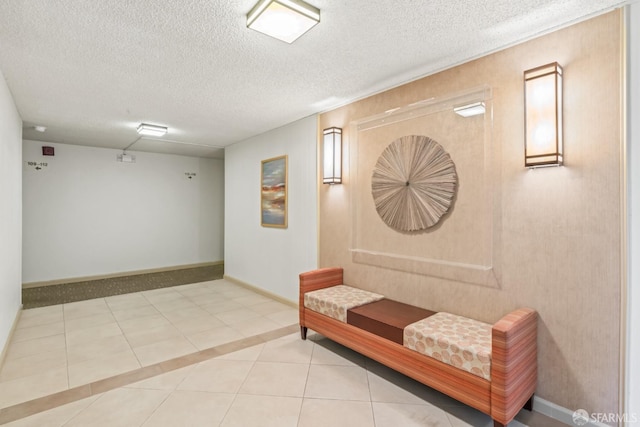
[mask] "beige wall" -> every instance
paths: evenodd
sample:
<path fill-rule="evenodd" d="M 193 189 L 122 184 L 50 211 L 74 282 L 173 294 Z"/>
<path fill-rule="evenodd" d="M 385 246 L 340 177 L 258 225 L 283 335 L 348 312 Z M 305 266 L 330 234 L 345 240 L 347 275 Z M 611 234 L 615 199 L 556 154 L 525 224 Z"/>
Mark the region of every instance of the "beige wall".
<path fill-rule="evenodd" d="M 621 243 L 621 14 L 616 11 L 320 115 L 320 130 L 334 125 L 349 130 L 351 122 L 432 97 L 440 99 L 458 91 L 488 85 L 492 91 L 493 129 L 481 143 L 491 155 L 474 171 L 458 136 L 450 138 L 436 122 L 418 130 L 440 134 L 437 139 L 452 156 L 460 176 L 460 188 L 453 209 L 441 226 L 423 234 L 399 235 L 372 215 L 366 179 L 371 162 L 385 146 L 362 137 L 355 129 L 345 132 L 345 174 L 344 185 L 319 185 L 319 266 L 344 266 L 346 283 L 382 293 L 393 299 L 440 311 L 449 311 L 492 323 L 516 307 L 529 306 L 539 311 L 539 381 L 537 395 L 569 409 L 585 408 L 588 412 L 618 412 L 619 330 Z M 565 69 L 565 167 L 530 170 L 523 167 L 523 71 L 557 60 Z M 356 245 L 371 246 L 398 256 L 398 266 L 409 257 L 458 262 L 466 260 L 488 266 L 495 283 L 478 284 L 478 280 L 467 280 L 464 271 L 456 281 L 456 265 L 446 279 L 406 263 L 399 269 L 356 263 L 350 250 Z M 472 245 L 460 253 L 459 230 L 480 223 L 487 231 L 479 236 L 480 252 Z M 475 192 L 465 191 L 478 179 L 487 179 L 480 200 Z M 481 206 L 483 199 L 488 209 L 476 211 L 477 223 L 467 202 Z M 394 132 L 400 137 L 415 130 L 400 126 Z M 354 225 L 360 234 L 352 241 Z M 420 274 L 406 272 L 407 266 Z M 453 125 L 450 135 L 457 135 Z"/>

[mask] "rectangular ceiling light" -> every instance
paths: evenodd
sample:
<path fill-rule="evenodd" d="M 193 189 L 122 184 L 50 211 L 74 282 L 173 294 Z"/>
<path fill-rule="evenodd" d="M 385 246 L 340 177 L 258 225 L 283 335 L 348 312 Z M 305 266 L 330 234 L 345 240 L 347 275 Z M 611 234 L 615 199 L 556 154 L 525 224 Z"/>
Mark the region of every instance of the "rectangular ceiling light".
<path fill-rule="evenodd" d="M 260 0 L 249 13 L 247 16 L 247 26 L 252 29 L 280 40 L 287 43 L 291 43 L 308 31 L 320 21 L 320 10 L 300 0 Z"/>
<path fill-rule="evenodd" d="M 485 106 L 484 102 L 477 102 L 466 105 L 460 106 L 454 108 L 454 112 L 459 115 L 463 117 L 469 117 L 477 115 L 484 114 L 485 112 Z"/>
<path fill-rule="evenodd" d="M 167 133 L 167 127 L 142 123 L 137 127 L 137 132 L 141 135 L 161 137 Z"/>

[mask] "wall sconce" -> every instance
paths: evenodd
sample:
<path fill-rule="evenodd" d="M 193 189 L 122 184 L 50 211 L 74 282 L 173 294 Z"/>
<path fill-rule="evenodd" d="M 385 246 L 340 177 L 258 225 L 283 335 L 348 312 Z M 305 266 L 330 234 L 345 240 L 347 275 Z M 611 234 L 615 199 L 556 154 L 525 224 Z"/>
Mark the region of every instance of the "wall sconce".
<path fill-rule="evenodd" d="M 563 107 L 562 92 L 562 79 L 563 69 L 558 63 L 554 62 L 524 72 L 525 100 L 525 167 L 559 166 L 563 164 L 563 122 L 562 111 Z"/>
<path fill-rule="evenodd" d="M 323 184 L 337 184 L 342 183 L 342 128 L 332 127 L 324 130 L 323 133 Z"/>

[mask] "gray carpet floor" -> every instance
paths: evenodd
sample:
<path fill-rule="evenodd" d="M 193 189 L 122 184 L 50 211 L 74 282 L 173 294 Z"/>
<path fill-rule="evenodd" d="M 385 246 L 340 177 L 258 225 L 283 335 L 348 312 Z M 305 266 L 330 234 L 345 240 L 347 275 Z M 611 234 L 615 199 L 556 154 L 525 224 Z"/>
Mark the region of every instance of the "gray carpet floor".
<path fill-rule="evenodd" d="M 167 287 L 213 280 L 222 279 L 224 272 L 224 264 L 217 265 L 127 276 L 79 282 L 22 289 L 22 300 L 24 309 L 40 307 L 85 300 Z"/>

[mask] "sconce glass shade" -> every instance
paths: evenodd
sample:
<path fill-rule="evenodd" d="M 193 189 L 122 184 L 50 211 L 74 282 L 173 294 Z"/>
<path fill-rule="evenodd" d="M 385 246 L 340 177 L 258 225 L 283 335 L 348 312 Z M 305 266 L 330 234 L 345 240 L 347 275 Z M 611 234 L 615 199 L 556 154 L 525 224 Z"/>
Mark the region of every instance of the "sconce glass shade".
<path fill-rule="evenodd" d="M 563 164 L 563 116 L 562 82 L 563 68 L 556 62 L 529 70 L 524 72 L 525 99 L 525 167 L 559 166 Z"/>
<path fill-rule="evenodd" d="M 247 27 L 290 44 L 320 22 L 320 10 L 308 4 L 301 0 L 260 0 L 249 13 L 247 16 Z"/>
<path fill-rule="evenodd" d="M 324 130 L 323 135 L 323 184 L 338 184 L 342 182 L 342 128 L 332 127 Z"/>

